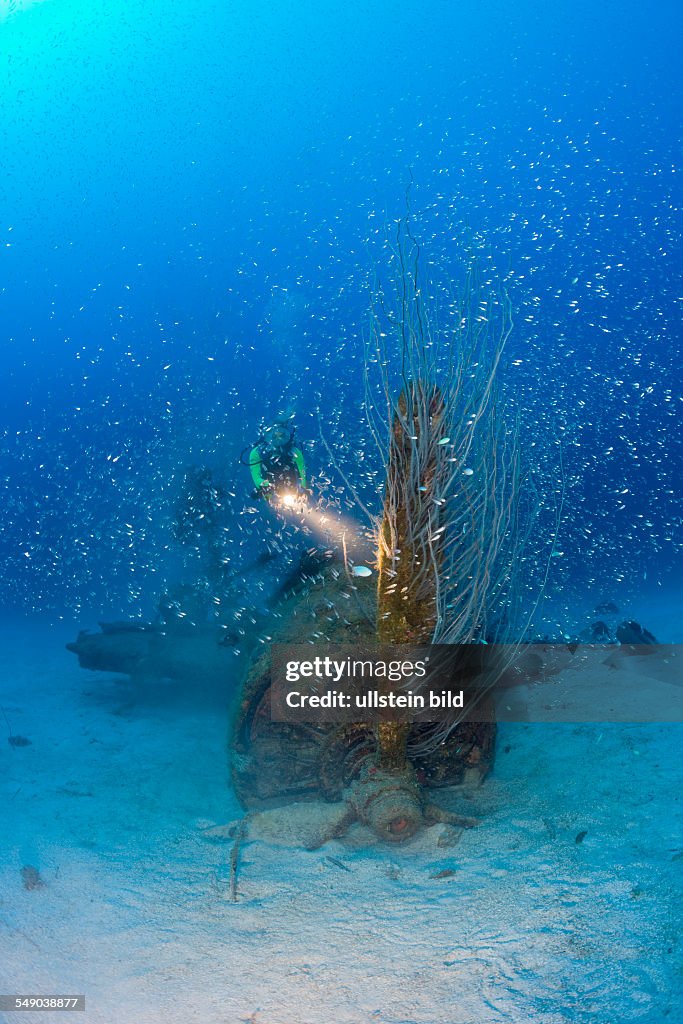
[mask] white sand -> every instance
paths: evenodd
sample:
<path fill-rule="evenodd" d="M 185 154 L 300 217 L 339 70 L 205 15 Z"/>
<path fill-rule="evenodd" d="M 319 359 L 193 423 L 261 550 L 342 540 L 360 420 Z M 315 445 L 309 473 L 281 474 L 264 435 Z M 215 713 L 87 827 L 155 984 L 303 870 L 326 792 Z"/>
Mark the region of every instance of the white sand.
<path fill-rule="evenodd" d="M 85 1014 L 6 1013 L 6 1021 L 144 1024 L 332 1024 L 556 1024 L 574 1022 L 683 1022 L 681 942 L 683 843 L 681 792 L 683 726 L 506 725 L 501 728 L 495 772 L 466 809 L 484 820 L 452 850 L 438 849 L 430 832 L 397 850 L 374 845 L 359 830 L 313 854 L 254 841 L 245 845 L 239 867 L 238 903 L 229 901 L 229 847 L 201 839 L 200 825 L 230 820 L 239 813 L 227 785 L 225 700 L 188 685 L 160 685 L 141 690 L 113 677 L 83 672 L 61 646 L 74 632 L 12 622 L 3 632 L 1 698 L 13 732 L 30 738 L 31 746 L 11 747 L 2 736 L 2 855 L 0 869 L 0 992 L 86 993 Z M 20 872 L 27 864 L 39 869 L 45 887 L 25 890 Z M 437 880 L 429 876 L 450 868 L 455 874 Z"/>

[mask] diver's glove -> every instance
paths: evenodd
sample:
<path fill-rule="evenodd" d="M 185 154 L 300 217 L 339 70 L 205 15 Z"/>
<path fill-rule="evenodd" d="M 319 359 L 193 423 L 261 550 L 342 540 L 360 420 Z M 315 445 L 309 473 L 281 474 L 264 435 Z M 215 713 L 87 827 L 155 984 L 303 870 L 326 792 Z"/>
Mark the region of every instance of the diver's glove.
<path fill-rule="evenodd" d="M 255 488 L 252 492 L 251 497 L 256 500 L 261 498 L 267 500 L 270 493 L 270 489 L 269 485 L 264 485 Z"/>

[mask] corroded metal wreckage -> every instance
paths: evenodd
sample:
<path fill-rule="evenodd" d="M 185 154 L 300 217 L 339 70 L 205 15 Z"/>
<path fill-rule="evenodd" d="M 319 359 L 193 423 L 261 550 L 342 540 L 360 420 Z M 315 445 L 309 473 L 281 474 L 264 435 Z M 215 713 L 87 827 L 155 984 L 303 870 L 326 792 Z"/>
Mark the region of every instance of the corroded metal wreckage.
<path fill-rule="evenodd" d="M 494 750 L 495 728 L 492 704 L 484 697 L 483 722 L 459 722 L 439 742 L 430 742 L 433 724 L 384 721 L 377 725 L 359 723 L 352 725 L 284 723 L 271 720 L 271 674 L 269 653 L 264 650 L 247 675 L 237 709 L 232 740 L 232 773 L 236 795 L 248 810 L 247 835 L 293 841 L 312 849 L 342 835 L 354 822 L 366 827 L 379 839 L 394 843 L 408 840 L 426 826 L 442 822 L 441 843 L 456 842 L 461 829 L 478 824 L 474 818 L 442 808 L 429 795 L 437 788 L 478 786 L 491 766 Z M 431 501 L 434 452 L 438 444 L 442 403 L 435 387 L 426 392 L 418 382 L 415 394 L 401 396 L 393 427 L 383 519 L 380 526 L 379 582 L 347 575 L 334 565 L 292 603 L 274 640 L 295 643 L 349 643 L 372 640 L 393 644 L 430 642 L 435 625 L 439 546 L 432 544 L 428 566 L 414 539 L 418 520 Z M 433 433 L 431 445 L 417 449 L 406 436 L 406 408 L 415 401 L 428 409 L 424 427 Z M 217 840 L 232 838 L 236 824 L 207 829 L 204 836 Z M 400 479 L 423 481 L 416 496 L 396 482 Z M 425 465 L 411 465 L 411 460 L 423 457 L 428 452 Z"/>
<path fill-rule="evenodd" d="M 80 666 L 89 670 L 126 674 L 135 679 L 188 679 L 199 678 L 224 684 L 227 674 L 232 671 L 235 659 L 230 649 L 223 642 L 224 635 L 219 627 L 206 625 L 175 629 L 163 623 L 124 621 L 113 623 L 100 623 L 100 633 L 81 629 L 75 642 L 67 644 L 67 649 L 78 656 Z"/>
<path fill-rule="evenodd" d="M 161 597 L 155 621 L 133 620 L 99 623 L 100 631 L 80 630 L 76 641 L 66 644 L 67 649 L 78 656 L 80 667 L 90 670 L 124 674 L 140 680 L 153 679 L 199 680 L 222 687 L 235 675 L 235 653 L 250 651 L 265 623 L 254 617 L 249 624 L 236 628 L 209 621 L 211 597 L 203 586 L 181 585 Z M 298 563 L 285 577 L 271 600 L 276 606 L 305 588 L 332 559 L 330 550 L 311 548 L 302 553 Z M 267 559 L 261 558 L 246 568 L 254 572 Z"/>
<path fill-rule="evenodd" d="M 495 732 L 489 707 L 483 723 L 463 722 L 454 728 L 446 742 L 429 748 L 430 723 L 415 723 L 405 729 L 396 723 L 316 724 L 272 721 L 271 716 L 271 654 L 264 649 L 252 665 L 245 678 L 235 712 L 230 745 L 231 774 L 236 795 L 247 811 L 247 837 L 314 849 L 343 834 L 356 822 L 370 830 L 375 838 L 394 843 L 409 839 L 423 828 L 440 822 L 439 839 L 443 846 L 456 841 L 462 829 L 477 824 L 475 818 L 438 807 L 435 796 L 439 790 L 466 798 L 482 782 L 493 762 Z M 377 583 L 373 580 L 346 576 L 342 565 L 330 565 L 299 594 L 282 602 L 280 625 L 272 638 L 277 642 L 351 644 L 376 640 Z M 230 839 L 236 834 L 239 822 L 204 830 L 205 838 L 218 841 Z"/>

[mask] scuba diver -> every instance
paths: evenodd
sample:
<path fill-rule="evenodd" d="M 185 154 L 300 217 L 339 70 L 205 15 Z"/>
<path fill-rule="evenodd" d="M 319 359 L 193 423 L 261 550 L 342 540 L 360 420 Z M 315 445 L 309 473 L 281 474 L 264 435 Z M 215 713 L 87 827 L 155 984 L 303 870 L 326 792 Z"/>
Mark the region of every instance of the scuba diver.
<path fill-rule="evenodd" d="M 285 505 L 295 504 L 298 497 L 307 492 L 306 469 L 302 451 L 295 443 L 295 430 L 287 420 L 279 419 L 263 429 L 256 444 L 249 453 L 248 463 L 255 486 L 253 497 L 277 498 Z"/>
<path fill-rule="evenodd" d="M 227 561 L 225 548 L 226 532 L 226 505 L 228 493 L 214 478 L 212 471 L 206 467 L 191 466 L 185 472 L 181 490 L 174 509 L 173 536 L 182 549 L 183 574 L 191 579 L 182 583 L 182 598 L 172 597 L 169 609 L 177 606 L 178 618 L 186 616 L 193 623 L 206 621 L 213 609 L 213 596 L 221 590 L 224 584 Z"/>
<path fill-rule="evenodd" d="M 182 544 L 196 544 L 203 539 L 209 547 L 219 543 L 222 525 L 222 518 L 226 495 L 223 488 L 214 481 L 212 471 L 206 467 L 191 466 L 185 472 L 181 494 L 175 508 L 174 537 Z"/>

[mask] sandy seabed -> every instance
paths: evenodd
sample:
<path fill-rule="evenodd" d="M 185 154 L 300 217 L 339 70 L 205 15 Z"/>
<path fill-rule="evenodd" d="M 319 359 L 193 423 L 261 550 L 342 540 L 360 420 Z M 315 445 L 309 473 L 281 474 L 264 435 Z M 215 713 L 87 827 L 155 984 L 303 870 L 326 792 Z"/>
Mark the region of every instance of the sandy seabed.
<path fill-rule="evenodd" d="M 506 724 L 500 730 L 495 771 L 464 808 L 483 820 L 451 849 L 438 848 L 435 829 L 396 849 L 374 844 L 359 827 L 315 853 L 256 841 L 242 845 L 236 903 L 230 899 L 230 846 L 206 842 L 201 828 L 240 815 L 228 783 L 226 745 L 228 693 L 215 695 L 196 686 L 158 683 L 138 688 L 126 679 L 83 672 L 62 645 L 74 632 L 16 620 L 3 626 L 1 702 L 6 718 L 0 749 L 2 808 L 0 883 L 0 992 L 86 994 L 86 1011 L 70 1016 L 79 1024 L 331 1024 L 548 1024 L 683 1021 L 683 964 L 681 940 L 683 897 L 682 725 Z M 40 1023 L 70 1019 L 64 1012 L 0 1012 L 0 1020 Z M 10 731 L 31 744 L 7 743 Z"/>

